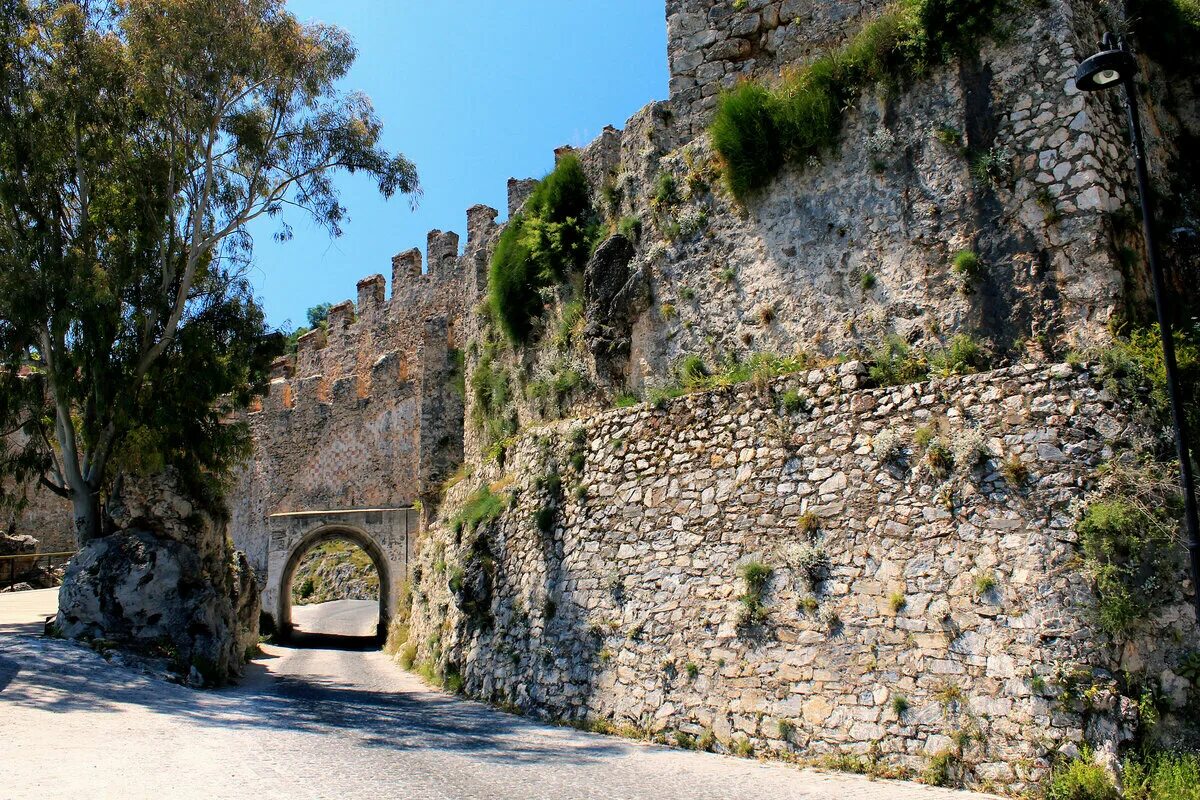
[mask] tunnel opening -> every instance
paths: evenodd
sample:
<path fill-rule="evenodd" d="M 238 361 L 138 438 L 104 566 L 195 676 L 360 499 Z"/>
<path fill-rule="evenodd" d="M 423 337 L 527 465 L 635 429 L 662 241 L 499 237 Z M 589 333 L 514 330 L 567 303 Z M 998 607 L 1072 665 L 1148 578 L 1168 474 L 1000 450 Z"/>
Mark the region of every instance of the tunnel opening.
<path fill-rule="evenodd" d="M 330 528 L 315 532 L 298 544 L 289 557 L 280 585 L 277 636 L 295 646 L 352 649 L 374 649 L 382 646 L 388 626 L 390 579 L 387 560 L 378 545 L 363 532 L 348 528 Z"/>

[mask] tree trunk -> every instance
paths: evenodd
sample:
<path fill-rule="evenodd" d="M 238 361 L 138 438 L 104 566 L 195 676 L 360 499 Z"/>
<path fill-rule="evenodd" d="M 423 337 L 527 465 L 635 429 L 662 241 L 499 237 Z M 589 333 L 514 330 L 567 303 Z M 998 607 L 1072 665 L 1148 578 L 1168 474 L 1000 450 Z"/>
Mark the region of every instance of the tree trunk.
<path fill-rule="evenodd" d="M 77 544 L 81 548 L 102 535 L 100 506 L 98 493 L 89 491 L 85 492 L 72 492 L 72 500 Z"/>

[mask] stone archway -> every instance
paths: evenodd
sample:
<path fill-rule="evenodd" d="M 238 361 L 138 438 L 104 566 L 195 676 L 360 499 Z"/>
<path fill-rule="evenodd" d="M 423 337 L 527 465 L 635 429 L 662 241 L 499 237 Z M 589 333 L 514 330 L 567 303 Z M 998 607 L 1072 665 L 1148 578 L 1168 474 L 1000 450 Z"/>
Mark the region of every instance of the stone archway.
<path fill-rule="evenodd" d="M 262 599 L 263 610 L 279 635 L 286 638 L 292 631 L 290 586 L 303 555 L 317 545 L 331 539 L 345 539 L 361 547 L 369 556 L 379 575 L 379 619 L 377 634 L 380 639 L 385 638 L 388 625 L 395 612 L 402 582 L 408 578 L 408 567 L 419 526 L 418 512 L 411 508 L 395 509 L 360 509 L 333 511 L 313 511 L 276 514 L 270 517 L 271 536 L 268 557 L 268 573 Z"/>
<path fill-rule="evenodd" d="M 332 540 L 343 540 L 351 542 L 366 552 L 375 568 L 379 579 L 379 617 L 376 629 L 376 638 L 381 640 L 385 637 L 391 617 L 392 607 L 393 582 L 387 557 L 378 544 L 364 531 L 349 526 L 336 524 L 322 527 L 312 532 L 295 545 L 285 564 L 280 580 L 277 610 L 277 630 L 286 638 L 294 628 L 291 611 L 292 607 L 291 590 L 296 571 L 305 555 L 320 544 Z"/>

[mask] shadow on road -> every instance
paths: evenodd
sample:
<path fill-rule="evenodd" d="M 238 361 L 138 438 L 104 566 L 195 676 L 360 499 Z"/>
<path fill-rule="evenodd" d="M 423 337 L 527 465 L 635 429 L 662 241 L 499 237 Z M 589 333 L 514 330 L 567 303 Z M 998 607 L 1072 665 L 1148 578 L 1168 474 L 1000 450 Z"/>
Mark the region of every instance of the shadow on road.
<path fill-rule="evenodd" d="M 311 633 L 300 631 L 293 631 L 282 645 L 299 649 L 341 650 L 355 652 L 377 651 L 381 649 L 384 640 L 377 636 L 352 636 L 339 634 Z"/>
<path fill-rule="evenodd" d="M 0 644 L 1 657 L 22 665 L 21 679 L 0 692 L 0 704 L 25 704 L 56 713 L 79 711 L 120 713 L 123 705 L 132 704 L 208 726 L 255 730 L 269 735 L 272 730 L 346 734 L 366 747 L 402 751 L 434 748 L 465 753 L 482 760 L 511 763 L 537 763 L 545 760 L 567 758 L 578 764 L 629 752 L 632 745 L 602 736 L 544 735 L 558 729 L 476 703 L 429 690 L 374 691 L 315 676 L 276 675 L 261 664 L 251 663 L 241 685 L 215 691 L 195 691 L 116 669 L 92 653 L 80 653 L 77 645 L 55 640 L 16 637 Z M 543 732 L 539 737 L 527 735 L 534 729 Z"/>

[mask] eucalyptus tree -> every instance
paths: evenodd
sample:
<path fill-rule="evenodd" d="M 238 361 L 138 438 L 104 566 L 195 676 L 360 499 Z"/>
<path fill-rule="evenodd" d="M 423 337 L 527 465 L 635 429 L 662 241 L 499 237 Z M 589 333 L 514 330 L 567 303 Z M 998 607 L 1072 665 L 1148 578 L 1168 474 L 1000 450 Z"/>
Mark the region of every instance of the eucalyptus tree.
<path fill-rule="evenodd" d="M 332 179 L 338 170 L 367 173 L 384 196 L 420 194 L 414 165 L 381 145 L 382 126 L 367 96 L 339 88 L 357 54 L 348 34 L 333 26 L 299 22 L 280 0 L 0 0 L 0 463 L 10 504 L 20 503 L 20 486 L 32 479 L 71 501 L 80 544 L 105 533 L 103 503 L 125 474 L 172 464 L 200 491 L 220 481 L 246 452 L 247 434 L 229 415 L 262 388 L 271 358 L 283 348 L 282 336 L 270 332 L 244 275 L 253 251 L 248 225 L 259 217 L 276 217 L 281 240 L 290 236 L 284 212 L 302 213 L 338 236 L 346 214 Z"/>

